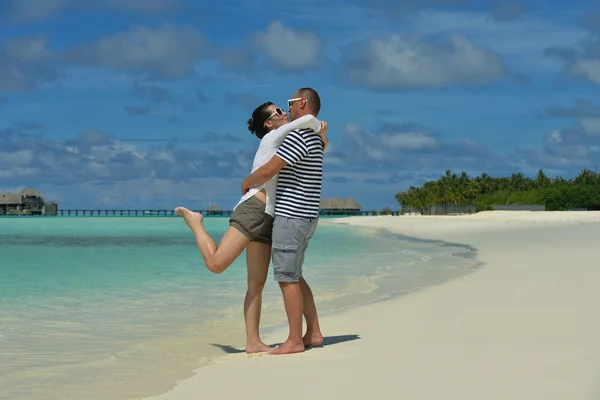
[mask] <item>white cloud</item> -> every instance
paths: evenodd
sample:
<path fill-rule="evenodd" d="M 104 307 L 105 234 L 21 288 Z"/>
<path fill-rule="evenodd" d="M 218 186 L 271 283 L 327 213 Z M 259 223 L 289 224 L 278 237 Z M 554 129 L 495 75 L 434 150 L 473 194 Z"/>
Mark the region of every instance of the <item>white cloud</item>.
<path fill-rule="evenodd" d="M 539 15 L 533 16 L 526 16 L 518 20 L 495 22 L 490 22 L 489 14 L 485 12 L 451 12 L 432 11 L 416 14 L 411 20 L 410 29 L 426 36 L 436 36 L 452 34 L 462 34 L 468 37 L 477 44 L 485 43 L 503 56 L 512 67 L 522 72 L 539 74 L 544 71 L 560 72 L 562 64 L 554 59 L 544 56 L 544 50 L 550 46 L 569 46 L 585 37 L 586 33 L 583 28 L 564 23 L 563 20 L 552 20 Z"/>
<path fill-rule="evenodd" d="M 600 85 L 600 60 L 588 59 L 581 59 L 576 61 L 571 68 L 572 73 L 575 75 L 583 76 L 595 84 Z"/>
<path fill-rule="evenodd" d="M 409 132 L 407 133 L 394 133 L 382 138 L 382 144 L 390 148 L 409 151 L 431 149 L 435 149 L 440 143 L 433 137 L 424 133 L 418 132 Z"/>
<path fill-rule="evenodd" d="M 453 35 L 447 44 L 429 42 L 419 37 L 406 37 L 398 35 L 390 35 L 382 38 L 373 38 L 349 51 L 345 58 L 348 78 L 355 83 L 383 90 L 396 89 L 407 89 L 429 87 L 440 87 L 461 84 L 478 84 L 490 82 L 505 76 L 508 71 L 501 58 L 495 53 L 487 48 L 479 47 L 462 35 Z"/>
<path fill-rule="evenodd" d="M 584 158 L 588 153 L 586 149 L 580 146 L 571 146 L 566 148 L 559 154 L 553 153 L 548 151 L 542 147 L 537 147 L 528 151 L 531 157 L 528 161 L 528 164 L 535 170 L 548 167 L 555 168 L 579 168 L 590 167 L 591 165 L 590 161 Z"/>
<path fill-rule="evenodd" d="M 48 187 L 41 185 L 39 189 L 41 193 L 53 192 L 63 206 L 76 207 L 118 207 L 135 209 L 144 208 L 150 208 L 171 209 L 181 205 L 196 209 L 207 209 L 209 201 L 215 203 L 225 209 L 230 209 L 235 205 L 241 196 L 240 189 L 241 178 L 205 177 L 207 178 L 193 178 L 185 182 L 162 178 L 144 179 L 135 178 L 125 181 L 116 181 L 106 185 L 99 185 L 94 182 L 79 182 L 71 184 L 68 191 L 61 190 L 57 187 Z"/>
<path fill-rule="evenodd" d="M 25 166 L 32 164 L 35 159 L 35 154 L 33 150 L 29 149 L 25 149 L 21 150 L 8 152 L 0 151 L 0 158 L 2 162 L 8 165 L 12 165 L 16 167 Z"/>
<path fill-rule="evenodd" d="M 0 186 L 0 192 L 1 194 L 10 193 L 19 193 L 27 187 L 23 186 L 16 186 L 8 187 Z"/>
<path fill-rule="evenodd" d="M 493 5 L 491 13 L 490 18 L 495 21 L 502 22 L 511 21 L 515 21 L 525 16 L 526 10 L 524 5 L 520 3 L 500 3 Z"/>
<path fill-rule="evenodd" d="M 171 208 L 182 203 L 201 208 L 206 205 L 197 203 L 208 198 L 220 203 L 225 199 L 230 202 L 226 207 L 233 206 L 239 199 L 240 181 L 250 173 L 254 148 L 240 151 L 226 151 L 158 146 L 143 150 L 100 131 L 88 131 L 73 138 L 63 141 L 20 139 L 15 133 L 0 140 L 0 180 L 5 188 L 12 188 L 24 185 L 34 187 L 44 194 L 60 200 L 64 207 L 98 207 L 102 205 L 122 206 L 134 208 L 156 206 Z"/>
<path fill-rule="evenodd" d="M 490 23 L 489 14 L 484 12 L 451 12 L 431 11 L 417 14 L 411 20 L 412 28 L 423 35 L 436 35 L 458 33 L 467 35 L 475 40 L 483 40 L 496 50 L 504 54 L 520 54 L 527 53 L 531 55 L 536 53 L 540 56 L 544 48 L 551 45 L 569 45 L 585 36 L 584 29 L 553 21 L 540 16 L 511 21 L 505 21 L 501 23 Z"/>
<path fill-rule="evenodd" d="M 37 35 L 39 36 L 9 38 L 4 41 L 2 48 L 9 57 L 19 62 L 36 62 L 46 60 L 51 57 L 51 53 L 47 46 L 48 42 L 46 37 Z"/>
<path fill-rule="evenodd" d="M 101 0 L 99 3 L 104 6 L 116 9 L 138 12 L 159 12 L 171 9 L 181 4 L 182 0 Z M 79 0 L 70 0 L 74 2 Z"/>
<path fill-rule="evenodd" d="M 20 168 L 13 171 L 5 170 L 0 170 L 0 178 L 8 180 L 11 179 L 17 179 L 30 178 L 35 176 L 36 168 L 26 167 L 24 168 Z"/>
<path fill-rule="evenodd" d="M 8 8 L 9 12 L 8 13 L 11 18 L 18 21 L 25 21 L 30 22 L 43 20 L 59 12 L 68 4 L 70 0 L 8 0 L 9 3 Z"/>
<path fill-rule="evenodd" d="M 274 66 L 284 68 L 290 70 L 297 70 L 310 68 L 318 65 L 321 49 L 322 40 L 314 32 L 295 30 L 286 26 L 280 21 L 272 21 L 268 25 L 265 31 L 257 32 L 253 38 L 254 45 L 266 53 L 270 61 Z"/>
<path fill-rule="evenodd" d="M 583 118 L 579 121 L 585 133 L 590 136 L 600 138 L 600 118 Z"/>
<path fill-rule="evenodd" d="M 180 4 L 182 0 L 97 0 L 93 1 L 79 0 L 2 0 L 8 2 L 8 14 L 11 19 L 22 22 L 32 22 L 44 20 L 54 16 L 68 9 L 74 8 L 77 9 L 92 9 L 105 8 L 118 10 L 144 12 L 159 12 L 168 10 Z"/>
<path fill-rule="evenodd" d="M 101 66 L 129 71 L 149 73 L 158 77 L 172 79 L 185 77 L 193 74 L 195 62 L 208 52 L 208 41 L 196 29 L 189 27 L 174 27 L 169 24 L 159 28 L 152 28 L 141 26 L 135 26 L 131 30 L 104 37 L 95 43 L 77 48 L 69 52 L 68 56 L 71 60 L 85 65 L 96 66 Z"/>
<path fill-rule="evenodd" d="M 562 43 L 558 42 L 550 46 L 545 50 L 545 54 L 556 60 L 566 64 L 567 70 L 574 76 L 583 78 L 596 85 L 600 85 L 600 38 L 597 31 L 598 22 L 600 22 L 600 8 L 595 10 L 584 15 L 582 26 L 587 26 L 588 30 L 585 31 L 585 35 L 577 40 L 573 40 L 569 43 Z"/>
<path fill-rule="evenodd" d="M 43 35 L 34 36 L 13 38 L 8 38 L 3 41 L 0 46 L 0 92 L 21 92 L 34 89 L 44 83 L 55 81 L 58 77 L 58 71 L 52 64 L 47 62 L 53 56 L 47 47 L 47 40 Z"/>
<path fill-rule="evenodd" d="M 562 169 L 563 173 L 569 170 L 584 168 L 594 168 L 600 161 L 600 154 L 595 150 L 599 141 L 600 135 L 595 135 L 585 131 L 585 126 L 590 129 L 596 129 L 600 126 L 597 121 L 590 119 L 583 119 L 581 126 L 583 129 L 568 129 L 556 130 L 546 135 L 541 145 L 522 149 L 519 150 L 519 154 L 523 157 L 528 166 L 535 168 L 547 168 Z"/>
<path fill-rule="evenodd" d="M 493 155 L 486 148 L 471 140 L 466 139 L 453 143 L 444 142 L 422 128 L 416 127 L 410 124 L 385 124 L 373 131 L 367 129 L 359 124 L 349 123 L 342 131 L 336 148 L 326 153 L 325 161 L 327 166 L 335 171 L 342 171 L 355 168 L 383 171 L 398 169 L 411 170 L 420 169 L 428 171 L 437 169 L 441 167 L 448 168 L 493 168 L 499 166 L 502 162 L 499 157 Z"/>
<path fill-rule="evenodd" d="M 134 146 L 121 142 L 113 136 L 93 129 L 66 141 L 18 140 L 11 138 L 0 141 L 0 168 L 4 173 L 4 178 L 22 176 L 25 170 L 50 182 L 58 182 L 67 179 L 73 181 L 82 181 L 109 178 L 116 180 L 126 180 L 138 178 L 161 177 L 175 180 L 211 176 L 241 176 L 247 173 L 251 165 L 251 160 L 247 157 L 240 157 L 234 152 L 219 152 L 211 150 L 198 150 L 155 147 L 142 152 Z"/>
<path fill-rule="evenodd" d="M 340 157 L 329 155 L 326 151 L 326 155 L 324 159 L 324 165 L 329 166 L 343 166 L 347 163 Z"/>

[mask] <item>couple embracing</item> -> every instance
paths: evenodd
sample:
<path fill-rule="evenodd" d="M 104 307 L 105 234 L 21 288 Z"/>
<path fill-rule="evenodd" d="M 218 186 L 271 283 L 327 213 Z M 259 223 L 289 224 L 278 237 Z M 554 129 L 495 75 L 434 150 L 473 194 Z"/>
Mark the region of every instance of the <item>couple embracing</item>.
<path fill-rule="evenodd" d="M 261 141 L 255 156 L 251 174 L 242 183 L 242 197 L 234 209 L 229 227 L 218 246 L 202 225 L 203 216 L 182 207 L 175 208 L 176 213 L 182 216 L 194 234 L 196 242 L 207 268 L 215 274 L 223 273 L 246 248 L 247 278 L 248 287 L 244 303 L 244 314 L 246 326 L 246 353 L 267 352 L 274 354 L 286 354 L 302 352 L 306 347 L 321 345 L 323 341 L 312 291 L 302 274 L 306 249 L 317 227 L 322 185 L 323 156 L 327 143 L 327 123 L 316 118 L 320 109 L 320 97 L 313 88 L 301 88 L 288 101 L 289 123 L 287 113 L 269 101 L 256 108 L 248 122 L 248 129 L 258 137 Z M 261 340 L 259 332 L 263 289 L 267 278 L 269 264 L 272 259 L 274 276 L 281 289 L 289 325 L 289 336 L 283 344 L 272 349 Z M 306 320 L 307 330 L 303 337 L 303 315 Z"/>

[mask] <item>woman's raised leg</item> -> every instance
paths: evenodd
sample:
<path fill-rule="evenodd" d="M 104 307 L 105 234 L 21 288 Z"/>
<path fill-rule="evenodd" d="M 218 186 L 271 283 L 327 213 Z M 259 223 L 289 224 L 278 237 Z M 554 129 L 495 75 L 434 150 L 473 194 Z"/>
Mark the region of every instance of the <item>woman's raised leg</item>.
<path fill-rule="evenodd" d="M 250 241 L 247 237 L 235 228 L 229 227 L 218 246 L 208 233 L 203 226 L 203 215 L 192 211 L 184 207 L 176 207 L 175 212 L 182 217 L 194 234 L 198 248 L 204 260 L 206 266 L 208 270 L 216 274 L 220 274 L 234 262 L 248 245 Z"/>
<path fill-rule="evenodd" d="M 247 275 L 247 283 L 248 287 L 244 304 L 244 312 L 246 327 L 246 334 L 247 338 L 246 347 L 246 353 L 268 352 L 272 349 L 260 339 L 259 328 L 261 315 L 262 301 L 262 293 L 267 278 L 271 252 L 271 246 L 263 243 L 255 242 L 250 242 L 246 250 Z"/>

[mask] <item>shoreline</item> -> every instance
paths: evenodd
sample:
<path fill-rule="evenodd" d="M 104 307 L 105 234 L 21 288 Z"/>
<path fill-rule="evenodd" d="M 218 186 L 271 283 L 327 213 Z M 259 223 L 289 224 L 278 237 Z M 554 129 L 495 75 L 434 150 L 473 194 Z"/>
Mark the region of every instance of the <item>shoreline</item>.
<path fill-rule="evenodd" d="M 109 382 L 114 391 L 109 389 L 115 398 L 140 398 L 168 391 L 179 381 L 193 377 L 195 369 L 204 367 L 229 354 L 237 354 L 243 356 L 244 328 L 240 306 L 237 302 L 220 309 L 219 313 L 209 320 L 185 326 L 168 335 L 151 336 L 108 351 L 100 358 L 82 360 L 79 368 L 69 373 L 73 376 L 67 379 L 68 365 L 53 367 L 49 365 L 36 366 L 35 374 L 39 374 L 38 387 L 30 392 L 31 398 L 59 398 L 66 393 L 83 398 L 102 398 L 96 393 L 103 392 L 103 381 Z M 454 262 L 453 249 L 436 248 L 429 243 L 417 242 L 412 238 L 398 236 L 377 227 L 357 230 L 347 226 L 335 226 L 324 220 L 328 227 L 326 235 L 336 232 L 337 242 L 321 242 L 320 247 L 334 245 L 342 249 L 361 244 L 353 241 L 347 242 L 341 232 L 350 232 L 364 244 L 363 256 L 351 257 L 338 250 L 333 257 L 323 260 L 321 276 L 310 274 L 321 283 L 312 281 L 321 315 L 326 317 L 369 304 L 386 301 L 426 287 L 444 282 L 448 276 L 460 275 L 472 272 L 471 259 Z M 273 336 L 287 324 L 278 288 L 271 291 L 263 300 L 262 337 Z M 405 290 L 390 291 L 390 282 L 398 282 L 399 287 L 410 286 L 400 282 L 404 273 L 416 276 L 418 285 Z M 32 381 L 24 374 L 15 373 L 5 378 L 14 384 L 14 391 Z M 62 384 L 61 394 L 54 391 L 44 392 L 43 388 Z M 319 245 L 312 249 L 318 257 L 310 262 L 321 263 Z M 363 262 L 374 262 L 375 269 L 368 268 L 361 272 Z M 116 309 L 120 307 L 119 299 L 115 298 L 108 308 Z M 454 265 L 458 270 L 444 271 L 444 265 Z M 383 271 L 389 265 L 397 272 Z M 408 252 L 397 250 L 406 248 L 415 250 Z M 60 363 L 58 354 L 54 361 Z M 428 262 L 420 257 L 431 258 Z M 47 378 L 54 373 L 55 379 Z M 135 363 L 143 359 L 143 364 Z"/>
<path fill-rule="evenodd" d="M 291 393 L 290 398 L 302 398 L 316 391 L 328 398 L 342 397 L 351 399 L 374 395 L 378 398 L 447 398 L 452 395 L 466 399 L 587 399 L 594 394 L 599 395 L 600 350 L 582 346 L 600 334 L 600 323 L 583 318 L 569 317 L 568 310 L 585 308 L 588 314 L 600 295 L 584 291 L 599 274 L 591 265 L 596 254 L 592 249 L 593 233 L 600 233 L 600 213 L 496 212 L 470 216 L 437 217 L 433 216 L 391 216 L 344 218 L 327 222 L 385 229 L 402 236 L 441 243 L 459 244 L 470 250 L 477 249 L 478 261 L 486 265 L 463 276 L 402 295 L 347 309 L 322 318 L 324 334 L 331 339 L 324 346 L 291 356 L 255 356 L 235 355 L 218 358 L 213 364 L 196 370 L 193 378 L 182 381 L 171 391 L 147 400 L 182 400 L 196 398 L 200 395 L 239 396 L 250 390 L 260 390 L 262 398 L 276 398 L 279 391 L 288 390 L 282 374 L 300 375 L 314 386 Z M 575 242 L 581 261 L 578 266 L 587 275 L 569 275 L 565 255 Z M 265 339 L 269 342 L 282 342 L 286 333 L 285 329 L 272 328 Z M 561 289 L 567 305 L 547 309 L 556 299 L 549 293 Z M 257 382 L 267 382 L 273 393 L 263 391 Z M 590 298 L 583 302 L 576 294 L 581 290 Z M 225 383 L 233 377 L 237 380 L 234 388 Z M 527 234 L 534 234 L 532 241 L 523 241 Z M 574 325 L 588 329 L 579 334 Z M 532 311 L 530 315 L 522 316 L 524 310 Z M 532 323 L 538 317 L 539 326 Z M 522 333 L 514 336 L 513 329 Z"/>
<path fill-rule="evenodd" d="M 432 289 L 437 286 L 453 280 L 460 279 L 475 272 L 485 264 L 479 261 L 475 261 L 472 265 L 465 266 L 464 269 L 469 271 L 455 277 L 439 280 L 421 287 L 414 287 L 407 290 L 381 293 L 382 297 L 378 297 L 356 304 L 345 304 L 336 308 L 321 311 L 319 315 L 326 318 L 332 316 L 338 315 L 357 308 L 361 308 L 373 304 L 395 300 L 419 291 Z M 468 245 L 457 243 L 447 242 L 442 240 L 428 239 L 421 239 L 417 237 L 395 234 L 384 228 L 379 230 L 379 235 L 383 232 L 392 236 L 394 240 L 399 240 L 410 243 L 418 243 L 430 245 L 436 244 L 442 247 L 448 247 L 460 249 L 466 249 L 468 253 L 453 253 L 452 256 L 461 259 L 466 259 L 477 258 L 477 249 Z M 267 337 L 287 327 L 287 321 L 284 316 L 282 323 L 261 327 L 261 332 Z M 374 295 L 377 291 L 376 289 L 368 294 Z M 371 228 L 358 225 L 353 225 L 362 228 Z M 247 355 L 249 357 L 255 357 L 257 356 Z M 366 218 L 361 216 L 356 218 Z M 284 307 L 282 302 L 281 307 Z"/>

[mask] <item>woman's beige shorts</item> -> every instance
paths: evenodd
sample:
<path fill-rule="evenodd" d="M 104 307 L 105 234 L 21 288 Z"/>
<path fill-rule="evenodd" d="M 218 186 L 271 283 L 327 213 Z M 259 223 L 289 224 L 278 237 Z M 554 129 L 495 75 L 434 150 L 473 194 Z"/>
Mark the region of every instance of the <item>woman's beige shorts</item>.
<path fill-rule="evenodd" d="M 272 242 L 273 217 L 265 212 L 266 204 L 255 196 L 252 196 L 236 207 L 230 219 L 230 225 L 238 230 L 252 241 L 264 243 L 270 245 Z"/>

